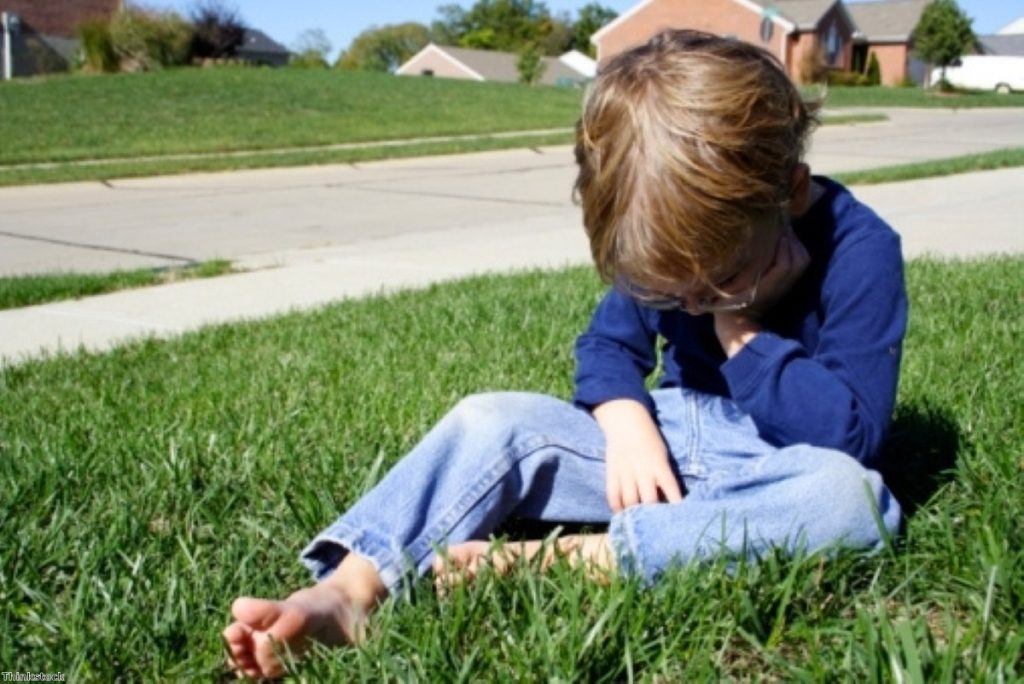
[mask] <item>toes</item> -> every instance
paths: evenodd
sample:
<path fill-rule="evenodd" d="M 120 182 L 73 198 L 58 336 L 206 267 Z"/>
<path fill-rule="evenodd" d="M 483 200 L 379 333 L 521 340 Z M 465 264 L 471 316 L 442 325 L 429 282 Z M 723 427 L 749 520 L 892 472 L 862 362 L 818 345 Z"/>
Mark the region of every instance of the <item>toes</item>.
<path fill-rule="evenodd" d="M 267 630 L 280 618 L 284 605 L 279 601 L 268 600 L 245 597 L 234 600 L 231 609 L 232 614 L 238 622 L 243 623 L 253 630 Z"/>

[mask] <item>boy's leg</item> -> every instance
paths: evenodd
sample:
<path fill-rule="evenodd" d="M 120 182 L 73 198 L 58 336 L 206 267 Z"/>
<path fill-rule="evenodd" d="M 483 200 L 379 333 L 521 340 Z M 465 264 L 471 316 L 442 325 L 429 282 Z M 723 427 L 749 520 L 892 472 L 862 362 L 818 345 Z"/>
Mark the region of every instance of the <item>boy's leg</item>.
<path fill-rule="evenodd" d="M 562 401 L 537 394 L 491 394 L 465 398 L 375 487 L 309 545 L 302 558 L 321 582 L 282 601 L 239 598 L 231 608 L 236 621 L 223 632 L 237 672 L 252 677 L 280 676 L 282 651 L 300 652 L 310 638 L 331 645 L 359 641 L 365 616 L 412 570 L 423 572 L 430 568 L 436 546 L 485 536 L 509 514 L 521 514 L 541 519 L 605 523 L 610 515 L 604 494 L 603 437 L 591 416 Z"/>
<path fill-rule="evenodd" d="M 565 402 L 548 396 L 517 393 L 497 393 L 469 397 L 458 404 L 382 481 L 303 550 L 302 558 L 318 579 L 326 578 L 350 551 L 370 560 L 389 592 L 413 571 L 421 574 L 430 569 L 437 546 L 485 537 L 510 515 L 546 520 L 604 523 L 610 518 L 604 485 L 603 436 L 592 416 Z"/>
<path fill-rule="evenodd" d="M 841 452 L 801 444 L 779 449 L 761 440 L 752 421 L 729 400 L 695 393 L 674 391 L 670 395 L 654 392 L 662 417 L 662 428 L 687 490 L 682 502 L 674 504 L 638 505 L 614 516 L 608 530 L 621 571 L 638 573 L 649 582 L 674 563 L 732 555 L 754 557 L 771 548 L 812 551 L 839 546 L 864 549 L 880 548 L 887 536 L 897 532 L 901 508 L 877 474 Z"/>

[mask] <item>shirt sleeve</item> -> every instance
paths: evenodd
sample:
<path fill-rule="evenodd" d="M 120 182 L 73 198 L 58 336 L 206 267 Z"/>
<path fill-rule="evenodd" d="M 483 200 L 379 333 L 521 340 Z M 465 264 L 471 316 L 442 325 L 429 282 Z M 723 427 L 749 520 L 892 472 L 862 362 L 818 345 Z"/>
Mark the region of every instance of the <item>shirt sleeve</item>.
<path fill-rule="evenodd" d="M 823 283 L 820 308 L 821 326 L 813 349 L 769 331 L 760 332 L 743 349 L 720 367 L 735 402 L 752 417 L 764 439 L 777 444 L 807 443 L 839 449 L 866 463 L 879 452 L 895 402 L 903 337 L 906 329 L 907 304 L 899 239 L 895 233 L 887 230 L 874 232 L 836 254 Z"/>
<path fill-rule="evenodd" d="M 656 366 L 655 343 L 656 333 L 644 310 L 629 298 L 612 288 L 597 307 L 588 328 L 576 341 L 575 403 L 588 409 L 610 400 L 626 398 L 640 401 L 653 415 L 654 404 L 644 382 Z"/>

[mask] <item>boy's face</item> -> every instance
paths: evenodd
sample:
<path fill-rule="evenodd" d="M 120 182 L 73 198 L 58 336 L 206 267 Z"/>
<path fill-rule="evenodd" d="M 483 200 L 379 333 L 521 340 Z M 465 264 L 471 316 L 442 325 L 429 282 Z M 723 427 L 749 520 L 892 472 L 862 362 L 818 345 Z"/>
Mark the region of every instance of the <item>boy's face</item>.
<path fill-rule="evenodd" d="M 764 273 L 772 267 L 779 249 L 782 237 L 792 227 L 775 224 L 756 231 L 735 262 L 711 275 L 710 283 L 694 281 L 675 283 L 638 297 L 642 303 L 652 308 L 663 310 L 683 310 L 693 315 L 719 312 L 738 311 L 749 307 L 757 301 L 760 282 Z"/>

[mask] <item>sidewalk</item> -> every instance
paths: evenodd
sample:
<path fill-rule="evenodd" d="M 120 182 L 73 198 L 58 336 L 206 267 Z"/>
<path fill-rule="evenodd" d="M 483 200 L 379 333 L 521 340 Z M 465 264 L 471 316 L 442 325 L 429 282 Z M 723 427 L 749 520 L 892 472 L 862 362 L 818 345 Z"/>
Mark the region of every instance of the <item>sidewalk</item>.
<path fill-rule="evenodd" d="M 149 335 L 169 337 L 210 324 L 263 317 L 320 306 L 341 299 L 418 286 L 479 273 L 586 263 L 590 258 L 577 207 L 552 207 L 545 213 L 504 222 L 473 224 L 431 232 L 390 235 L 334 247 L 282 251 L 239 259 L 240 265 L 260 269 L 212 279 L 195 280 L 71 301 L 0 312 L 0 357 L 9 364 L 47 352 L 106 349 L 128 339 Z M 1024 204 L 1019 191 L 1024 185 L 1024 168 L 854 188 L 854 192 L 890 222 L 902 235 L 907 258 L 928 254 L 946 257 L 965 257 L 996 253 L 1024 253 L 1024 235 L 1019 227 Z"/>

